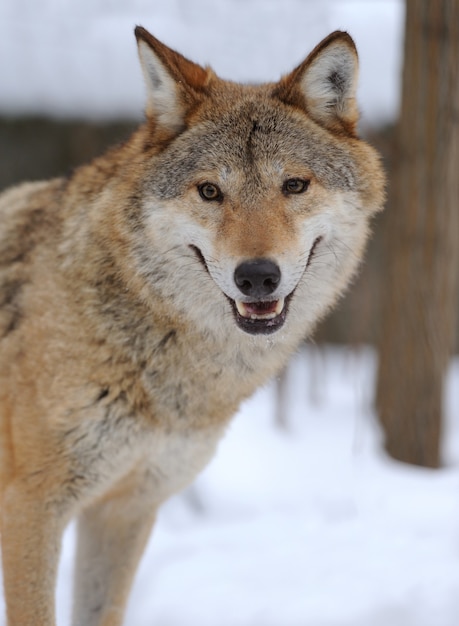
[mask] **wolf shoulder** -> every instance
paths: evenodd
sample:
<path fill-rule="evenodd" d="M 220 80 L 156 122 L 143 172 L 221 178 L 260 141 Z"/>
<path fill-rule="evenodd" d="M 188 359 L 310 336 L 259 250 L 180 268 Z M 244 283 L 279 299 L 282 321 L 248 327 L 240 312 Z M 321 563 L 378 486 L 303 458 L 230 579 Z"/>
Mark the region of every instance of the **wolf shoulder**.
<path fill-rule="evenodd" d="M 0 263 L 2 267 L 20 261 L 22 256 L 53 230 L 51 226 L 56 224 L 56 215 L 59 204 L 60 193 L 64 183 L 64 179 L 57 178 L 46 181 L 25 182 L 7 189 L 0 194 Z"/>

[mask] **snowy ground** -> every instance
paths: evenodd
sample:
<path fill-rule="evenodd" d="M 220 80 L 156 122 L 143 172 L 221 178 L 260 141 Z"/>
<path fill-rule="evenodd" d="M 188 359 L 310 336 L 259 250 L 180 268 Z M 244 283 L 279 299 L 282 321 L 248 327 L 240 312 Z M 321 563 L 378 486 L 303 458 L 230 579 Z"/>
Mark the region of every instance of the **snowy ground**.
<path fill-rule="evenodd" d="M 446 468 L 436 471 L 406 466 L 389 460 L 382 451 L 371 408 L 375 361 L 372 351 L 355 352 L 328 348 L 324 353 L 312 348 L 296 357 L 289 373 L 290 399 L 287 432 L 280 432 L 274 425 L 275 389 L 270 385 L 245 404 L 222 443 L 216 458 L 188 492 L 173 499 L 164 507 L 138 573 L 126 619 L 126 626 L 457 626 L 459 610 L 459 359 L 452 365 L 447 390 L 447 419 L 444 448 Z M 74 533 L 71 527 L 66 535 L 58 591 L 59 626 L 68 626 Z"/>

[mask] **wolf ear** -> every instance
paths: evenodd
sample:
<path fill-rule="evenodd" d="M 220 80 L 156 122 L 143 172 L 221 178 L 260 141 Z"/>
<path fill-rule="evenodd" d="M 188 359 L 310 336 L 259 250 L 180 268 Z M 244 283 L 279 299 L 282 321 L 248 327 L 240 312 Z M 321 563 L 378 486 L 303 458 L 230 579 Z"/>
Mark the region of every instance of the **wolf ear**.
<path fill-rule="evenodd" d="M 138 26 L 135 30 L 135 35 L 137 40 L 139 56 L 147 88 L 147 115 L 153 118 L 162 129 L 174 134 L 180 131 L 184 126 L 187 113 L 202 97 L 203 92 L 211 77 L 213 71 L 204 68 L 188 60 L 180 54 L 169 48 L 154 37 L 143 27 Z"/>
<path fill-rule="evenodd" d="M 306 109 L 307 113 L 318 123 L 335 132 L 345 132 L 354 136 L 359 115 L 356 100 L 356 95 L 358 72 L 358 59 L 356 47 L 352 39 L 346 32 L 336 31 L 320 42 L 301 65 L 290 74 L 281 80 L 276 91 L 276 95 L 286 102 Z"/>

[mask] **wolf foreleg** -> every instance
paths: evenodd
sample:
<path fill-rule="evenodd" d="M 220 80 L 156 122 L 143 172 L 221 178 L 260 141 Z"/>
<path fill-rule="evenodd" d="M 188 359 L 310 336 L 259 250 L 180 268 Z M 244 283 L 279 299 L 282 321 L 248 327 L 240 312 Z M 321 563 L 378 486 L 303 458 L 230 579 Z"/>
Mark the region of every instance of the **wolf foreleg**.
<path fill-rule="evenodd" d="M 101 500 L 84 511 L 78 522 L 78 535 L 73 626 L 121 626 L 127 599 L 137 565 L 143 551 L 155 518 L 156 512 L 149 489 L 149 481 L 147 476 L 131 475 Z"/>
<path fill-rule="evenodd" d="M 5 492 L 1 521 L 3 571 L 8 620 L 8 626 L 54 626 L 55 620 L 54 594 L 61 540 L 66 521 L 57 511 L 32 490 L 28 489 L 26 485 L 17 481 L 9 485 Z"/>

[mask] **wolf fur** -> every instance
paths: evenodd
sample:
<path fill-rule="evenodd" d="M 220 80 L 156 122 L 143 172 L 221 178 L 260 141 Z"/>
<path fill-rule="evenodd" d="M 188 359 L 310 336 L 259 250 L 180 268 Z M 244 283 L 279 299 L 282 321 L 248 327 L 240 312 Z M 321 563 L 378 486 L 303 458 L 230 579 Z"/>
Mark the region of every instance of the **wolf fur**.
<path fill-rule="evenodd" d="M 335 32 L 320 43 L 299 67 L 276 83 L 248 87 L 219 79 L 210 68 L 202 68 L 173 51 L 138 26 L 136 34 L 148 95 L 146 122 L 124 143 L 65 178 L 24 184 L 3 193 L 0 199 L 0 428 L 1 527 L 4 582 L 9 626 L 54 626 L 54 592 L 61 537 L 68 520 L 78 515 L 78 539 L 73 626 L 119 626 L 136 567 L 161 502 L 188 484 L 212 456 L 228 422 L 242 400 L 283 367 L 289 356 L 346 288 L 362 257 L 372 215 L 383 207 L 384 177 L 378 155 L 356 135 L 358 115 L 355 97 L 358 63 L 354 42 L 345 32 Z"/>

